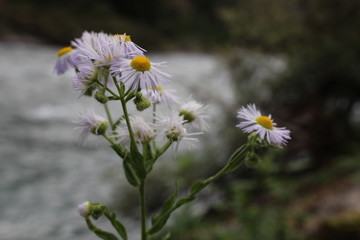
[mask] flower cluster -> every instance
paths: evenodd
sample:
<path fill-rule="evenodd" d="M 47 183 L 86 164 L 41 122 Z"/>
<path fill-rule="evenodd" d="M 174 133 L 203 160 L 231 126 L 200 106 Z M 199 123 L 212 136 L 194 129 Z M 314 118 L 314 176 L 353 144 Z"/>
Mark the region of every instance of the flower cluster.
<path fill-rule="evenodd" d="M 126 102 L 133 97 L 137 110 L 142 111 L 148 108 L 151 104 L 155 106 L 164 104 L 171 110 L 180 103 L 180 98 L 174 95 L 174 90 L 162 87 L 170 81 L 171 75 L 159 69 L 166 63 L 155 63 L 145 56 L 146 50 L 134 43 L 128 34 L 112 35 L 102 33 L 84 32 L 81 37 L 71 42 L 71 46 L 66 47 L 58 51 L 58 59 L 54 69 L 57 74 L 62 74 L 71 69 L 75 69 L 75 76 L 70 86 L 82 95 L 92 96 L 101 103 L 105 104 L 109 99 L 118 100 L 122 98 Z M 152 123 L 148 123 L 142 116 L 129 116 L 129 122 L 124 121 L 116 125 L 110 119 L 106 120 L 91 110 L 80 116 L 77 123 L 82 131 L 80 138 L 82 143 L 90 133 L 101 135 L 106 133 L 107 125 L 111 125 L 111 138 L 118 144 L 130 145 L 132 134 L 136 144 L 146 144 L 160 136 L 172 142 L 186 141 L 191 143 L 196 142 L 195 138 L 189 136 L 198 135 L 208 128 L 206 121 L 205 106 L 193 100 L 189 100 L 182 105 L 177 113 L 173 112 L 168 116 L 162 116 L 154 112 Z M 190 129 L 200 132 L 190 133 Z"/>
<path fill-rule="evenodd" d="M 58 60 L 55 66 L 54 72 L 58 74 L 63 74 L 70 69 L 76 69 L 76 75 L 71 86 L 82 94 L 90 94 L 97 88 L 99 84 L 107 85 L 109 78 L 115 78 L 117 83 L 124 84 L 126 88 L 135 91 L 142 89 L 151 89 L 156 92 L 160 87 L 169 82 L 170 75 L 159 69 L 166 63 L 162 63 L 151 62 L 149 58 L 144 55 L 146 51 L 131 41 L 130 36 L 125 34 L 119 35 L 111 35 L 103 33 L 87 32 L 85 31 L 81 37 L 71 42 L 71 46 L 60 49 L 57 54 Z"/>
<path fill-rule="evenodd" d="M 255 167 L 259 162 L 263 147 L 273 146 L 278 147 L 285 145 L 290 138 L 290 131 L 282 127 L 278 127 L 270 115 L 266 116 L 261 114 L 253 103 L 239 109 L 237 116 L 242 121 L 236 126 L 246 133 L 250 133 L 247 142 L 233 153 L 226 164 L 219 172 L 205 180 L 198 182 L 191 187 L 190 194 L 177 201 L 177 191 L 167 200 L 163 209 L 152 218 L 152 228 L 146 229 L 145 193 L 144 188 L 146 178 L 159 158 L 172 146 L 177 150 L 180 143 L 186 143 L 189 147 L 198 142 L 197 136 L 209 129 L 207 110 L 207 105 L 189 98 L 184 101 L 174 95 L 175 91 L 163 87 L 170 82 L 171 76 L 160 69 L 166 64 L 153 62 L 145 55 L 146 51 L 132 41 L 129 35 L 124 34 L 111 35 L 103 33 L 84 32 L 81 37 L 71 42 L 71 46 L 59 50 L 57 54 L 58 58 L 54 71 L 58 74 L 63 74 L 71 68 L 76 73 L 70 86 L 76 91 L 80 92 L 80 96 L 87 96 L 92 97 L 105 108 L 106 118 L 97 114 L 91 109 L 79 116 L 76 122 L 80 131 L 80 140 L 82 144 L 90 134 L 101 136 L 108 141 L 111 147 L 123 161 L 123 168 L 126 178 L 131 185 L 139 188 L 141 218 L 142 240 L 147 239 L 147 235 L 155 234 L 164 226 L 171 213 L 182 205 L 195 199 L 196 194 L 219 177 L 236 169 L 243 163 L 249 167 Z M 85 218 L 89 229 L 102 239 L 118 239 L 116 236 L 97 227 L 92 223 L 90 218 L 97 219 L 104 215 L 112 224 L 122 239 L 127 240 L 125 227 L 117 219 L 115 214 L 102 204 L 86 201 L 78 206 L 78 213 Z M 120 114 L 111 112 L 109 101 L 115 101 L 122 110 Z M 156 111 L 158 106 L 166 105 L 168 114 L 161 114 Z M 134 114 L 128 111 L 129 102 L 139 111 Z M 152 106 L 152 112 L 146 116 L 147 110 Z"/>

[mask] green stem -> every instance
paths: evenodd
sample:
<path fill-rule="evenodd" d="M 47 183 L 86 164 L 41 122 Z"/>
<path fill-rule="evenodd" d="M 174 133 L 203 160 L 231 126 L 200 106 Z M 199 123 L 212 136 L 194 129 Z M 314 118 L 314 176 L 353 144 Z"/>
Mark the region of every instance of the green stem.
<path fill-rule="evenodd" d="M 96 83 L 100 85 L 102 87 L 106 89 L 106 91 L 107 91 L 112 95 L 117 98 L 118 98 L 120 97 L 109 88 L 108 87 L 97 80 L 96 79 Z"/>
<path fill-rule="evenodd" d="M 156 122 L 156 117 L 155 119 L 156 115 L 156 103 L 154 103 L 153 106 L 152 118 L 152 122 L 155 126 Z M 153 150 L 156 151 L 156 142 L 157 141 L 153 140 Z M 156 130 L 153 131 L 156 132 Z"/>
<path fill-rule="evenodd" d="M 166 152 L 167 149 L 172 145 L 173 141 L 169 140 L 160 150 L 157 150 L 155 155 L 154 160 L 155 160 L 161 156 L 164 152 Z"/>
<path fill-rule="evenodd" d="M 124 115 L 127 126 L 128 129 L 131 142 L 131 144 L 138 153 L 138 148 L 135 139 L 130 122 L 129 117 L 129 116 L 126 105 L 125 97 L 124 92 L 120 87 L 115 78 L 113 78 L 113 81 L 117 89 L 120 96 L 120 99 Z"/>
<path fill-rule="evenodd" d="M 105 134 L 103 134 L 103 136 L 111 145 L 115 145 L 116 146 L 117 145 L 110 137 Z"/>
<path fill-rule="evenodd" d="M 114 130 L 114 126 L 112 118 L 110 112 L 109 108 L 108 103 L 105 103 L 104 105 L 105 111 L 107 116 L 112 130 Z"/>
<path fill-rule="evenodd" d="M 146 214 L 145 197 L 145 182 L 143 181 L 142 180 L 139 186 L 140 207 L 141 219 L 141 232 L 142 240 L 147 240 L 146 220 Z"/>

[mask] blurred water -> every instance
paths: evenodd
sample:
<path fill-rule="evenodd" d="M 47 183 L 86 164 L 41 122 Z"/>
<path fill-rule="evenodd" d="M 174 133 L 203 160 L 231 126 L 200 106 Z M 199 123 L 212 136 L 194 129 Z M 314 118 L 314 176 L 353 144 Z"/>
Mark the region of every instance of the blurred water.
<path fill-rule="evenodd" d="M 76 211 L 76 205 L 86 200 L 96 202 L 111 203 L 113 181 L 124 182 L 121 163 L 104 143 L 91 138 L 83 148 L 76 144 L 78 134 L 74 129 L 73 121 L 78 113 L 90 105 L 97 109 L 99 106 L 85 98 L 80 98 L 68 85 L 71 74 L 59 77 L 52 74 L 57 49 L 47 46 L 24 44 L 0 43 L 0 124 L 1 128 L 0 143 L 0 240 L 14 240 L 71 239 L 78 240 L 98 238 L 88 231 L 83 220 Z M 168 62 L 168 72 L 173 75 L 173 85 L 181 96 L 188 96 L 188 86 L 196 93 L 200 90 L 207 95 L 211 95 L 220 102 L 231 102 L 233 97 L 228 73 L 219 59 L 213 55 L 176 53 L 153 55 L 155 59 Z M 125 224 L 131 231 L 138 227 L 132 219 L 125 219 Z M 210 115 L 217 115 L 218 108 L 210 108 Z M 109 170 L 116 173 L 114 178 L 108 176 Z M 138 235 L 132 234 L 130 239 L 137 239 Z M 223 94 L 217 94 L 219 85 Z M 203 95 L 195 96 L 203 99 Z"/>

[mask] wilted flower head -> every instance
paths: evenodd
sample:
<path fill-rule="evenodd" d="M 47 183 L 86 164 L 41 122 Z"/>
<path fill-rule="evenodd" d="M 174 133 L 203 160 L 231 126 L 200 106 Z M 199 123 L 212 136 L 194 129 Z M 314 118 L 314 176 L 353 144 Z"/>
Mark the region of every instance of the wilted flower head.
<path fill-rule="evenodd" d="M 178 115 L 183 116 L 184 120 L 192 126 L 199 129 L 203 131 L 208 129 L 208 125 L 205 119 L 209 117 L 204 113 L 206 106 L 203 104 L 193 100 L 187 102 L 180 107 L 180 111 Z"/>
<path fill-rule="evenodd" d="M 154 104 L 165 104 L 170 108 L 172 105 L 180 103 L 179 102 L 179 100 L 177 96 L 173 94 L 175 91 L 176 90 L 171 90 L 165 89 L 161 87 L 157 86 L 155 90 L 151 88 L 146 89 L 142 89 L 142 94 Z"/>
<path fill-rule="evenodd" d="M 202 132 L 190 133 L 188 133 L 186 128 L 184 127 L 184 123 L 186 122 L 183 118 L 183 117 L 176 114 L 172 114 L 172 115 L 165 117 L 160 117 L 157 119 L 158 121 L 157 127 L 167 139 L 174 142 L 178 142 L 177 147 L 180 141 L 185 142 L 190 146 L 192 146 L 194 142 L 198 142 L 200 141 L 196 138 L 192 137 L 193 136 L 203 134 Z"/>
<path fill-rule="evenodd" d="M 147 57 L 143 56 L 137 56 L 132 59 L 119 58 L 111 64 L 110 70 L 113 76 L 118 78 L 119 81 L 125 84 L 126 88 L 134 91 L 138 91 L 140 89 L 146 89 L 151 88 L 157 91 L 156 86 L 168 83 L 171 76 L 157 68 L 161 66 L 165 63 L 157 63 L 151 62 Z M 117 76 L 122 75 L 119 77 Z"/>
<path fill-rule="evenodd" d="M 276 127 L 276 123 L 271 119 L 271 115 L 267 116 L 263 116 L 256 108 L 255 104 L 250 104 L 245 107 L 242 107 L 237 113 L 237 117 L 246 120 L 241 122 L 235 126 L 242 129 L 245 133 L 255 132 L 259 135 L 262 140 L 266 140 L 270 144 L 278 146 L 288 143 L 287 142 L 290 138 L 290 131 L 282 127 Z"/>
<path fill-rule="evenodd" d="M 60 49 L 57 53 L 57 57 L 58 57 L 57 61 L 55 65 L 54 72 L 59 75 L 63 74 L 68 70 L 71 68 L 74 68 L 75 64 L 74 62 L 74 58 L 75 50 L 70 46 Z"/>
<path fill-rule="evenodd" d="M 108 121 L 102 117 L 100 116 L 95 114 L 93 110 L 87 110 L 87 112 L 79 115 L 79 119 L 75 122 L 79 125 L 77 128 L 81 129 L 80 140 L 81 143 L 83 143 L 87 136 L 91 133 L 97 135 L 102 135 L 105 133 L 108 126 Z"/>
<path fill-rule="evenodd" d="M 135 139 L 136 142 L 141 143 L 147 143 L 154 139 L 155 137 L 155 132 L 153 128 L 141 117 L 139 116 L 132 116 L 131 118 L 130 116 L 130 121 L 131 127 L 133 131 Z M 128 129 L 124 127 L 119 127 L 117 130 L 116 136 L 119 138 L 119 142 L 122 143 L 129 143 L 130 141 L 130 137 Z"/>

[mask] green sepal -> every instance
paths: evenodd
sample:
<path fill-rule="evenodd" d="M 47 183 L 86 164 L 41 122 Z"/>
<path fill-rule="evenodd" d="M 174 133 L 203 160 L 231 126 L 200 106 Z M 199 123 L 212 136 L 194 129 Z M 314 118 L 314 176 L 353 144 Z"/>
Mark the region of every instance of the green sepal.
<path fill-rule="evenodd" d="M 166 200 L 161 211 L 153 216 L 151 222 L 152 222 L 152 226 L 150 230 L 148 232 L 149 234 L 153 234 L 161 230 L 165 225 L 172 212 L 176 209 L 174 206 L 178 193 L 178 187 L 176 183 L 176 188 L 174 193 Z"/>

